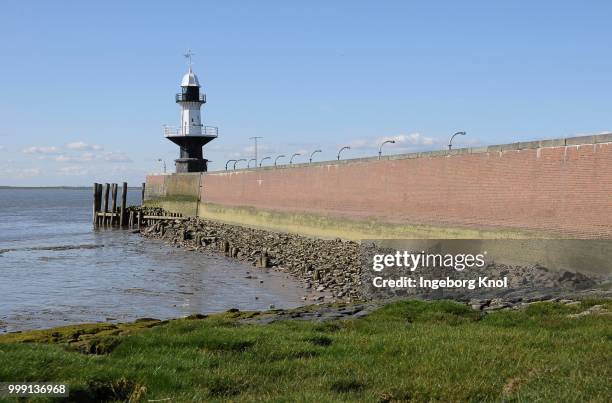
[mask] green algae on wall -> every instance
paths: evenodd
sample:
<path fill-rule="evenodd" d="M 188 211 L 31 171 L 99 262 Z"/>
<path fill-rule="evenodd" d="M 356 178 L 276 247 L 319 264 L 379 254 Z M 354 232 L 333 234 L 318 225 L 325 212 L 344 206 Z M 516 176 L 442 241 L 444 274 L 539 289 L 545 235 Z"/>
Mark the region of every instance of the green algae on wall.
<path fill-rule="evenodd" d="M 186 216 L 198 216 L 198 210 L 199 192 L 201 180 L 201 175 L 199 174 L 176 174 L 157 176 L 148 176 L 145 191 L 145 200 L 144 205 L 150 207 L 160 207 L 171 212 L 180 213 Z"/>
<path fill-rule="evenodd" d="M 184 216 L 190 216 L 194 217 L 198 215 L 198 201 L 197 197 L 182 195 L 176 195 L 178 196 L 163 197 L 146 200 L 144 205 L 148 207 L 160 207 L 168 211 L 175 213 L 180 213 Z"/>
<path fill-rule="evenodd" d="M 230 223 L 324 238 L 339 238 L 352 240 L 371 239 L 524 239 L 544 236 L 534 232 L 509 229 L 493 229 L 489 230 L 453 227 L 441 227 L 426 225 L 388 223 L 373 219 L 367 220 L 357 220 L 339 217 L 326 216 L 309 213 L 292 213 L 264 210 L 251 207 L 230 207 L 201 202 L 199 208 L 199 217 L 213 219 Z"/>

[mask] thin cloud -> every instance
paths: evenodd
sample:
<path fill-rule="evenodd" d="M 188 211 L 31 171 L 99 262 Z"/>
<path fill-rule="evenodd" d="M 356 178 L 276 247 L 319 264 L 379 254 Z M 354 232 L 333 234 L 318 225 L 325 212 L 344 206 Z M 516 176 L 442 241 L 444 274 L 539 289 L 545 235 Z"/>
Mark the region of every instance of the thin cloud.
<path fill-rule="evenodd" d="M 366 140 L 362 139 L 357 139 L 350 142 L 349 142 L 348 146 L 352 149 L 365 149 L 372 148 L 372 144 Z M 340 148 L 344 145 L 339 145 Z"/>
<path fill-rule="evenodd" d="M 436 139 L 416 132 L 415 133 L 405 134 L 400 134 L 392 136 L 388 136 L 380 137 L 375 140 L 356 139 L 344 144 L 337 146 L 348 146 L 353 150 L 368 150 L 377 151 L 381 144 L 386 141 L 394 141 L 393 147 L 397 150 L 403 150 L 401 151 L 411 150 L 431 148 L 440 142 Z"/>
<path fill-rule="evenodd" d="M 0 176 L 6 176 L 23 178 L 24 177 L 30 177 L 43 176 L 43 171 L 38 168 L 9 168 L 0 170 Z"/>
<path fill-rule="evenodd" d="M 80 176 L 88 174 L 88 170 L 84 167 L 76 165 L 72 165 L 74 166 L 68 166 L 60 168 L 58 171 L 60 175 L 73 176 Z"/>
<path fill-rule="evenodd" d="M 70 150 L 83 151 L 99 151 L 103 150 L 103 147 L 99 145 L 90 145 L 82 141 L 76 141 L 78 142 L 73 142 L 66 144 L 66 148 Z"/>
<path fill-rule="evenodd" d="M 54 158 L 55 162 L 65 163 L 88 162 L 90 162 L 96 160 L 96 155 L 92 153 L 87 152 L 77 156 L 73 156 L 62 154 Z"/>
<path fill-rule="evenodd" d="M 133 162 L 132 160 L 127 154 L 119 152 L 109 152 L 105 154 L 104 153 L 103 159 L 104 161 L 114 163 L 128 163 Z"/>
<path fill-rule="evenodd" d="M 249 160 L 254 158 L 254 145 L 250 145 L 242 148 L 241 150 L 231 152 L 225 154 L 233 159 L 245 159 Z M 264 144 L 258 144 L 257 150 L 259 159 L 270 154 L 276 154 L 275 148 L 269 146 Z"/>
<path fill-rule="evenodd" d="M 87 162 L 92 161 L 96 158 L 95 154 L 87 152 L 88 153 L 83 153 L 80 158 L 82 160 L 80 161 Z"/>
<path fill-rule="evenodd" d="M 148 173 L 149 172 L 145 169 L 135 167 L 120 165 L 116 165 L 111 168 L 111 173 L 114 175 L 143 175 Z"/>
<path fill-rule="evenodd" d="M 75 160 L 74 158 L 69 156 L 64 155 L 60 155 L 56 157 L 53 159 L 57 162 L 61 162 L 63 163 L 66 162 L 74 162 Z"/>
<path fill-rule="evenodd" d="M 409 147 L 412 146 L 433 146 L 436 142 L 435 138 L 425 136 L 420 133 L 416 132 L 409 134 L 402 134 L 394 136 L 390 136 L 379 138 L 377 144 L 380 144 L 385 141 L 395 141 L 395 144 L 399 146 Z"/>
<path fill-rule="evenodd" d="M 58 147 L 52 146 L 34 146 L 26 148 L 21 151 L 26 154 L 47 154 L 45 155 L 53 154 L 57 154 L 61 151 Z"/>

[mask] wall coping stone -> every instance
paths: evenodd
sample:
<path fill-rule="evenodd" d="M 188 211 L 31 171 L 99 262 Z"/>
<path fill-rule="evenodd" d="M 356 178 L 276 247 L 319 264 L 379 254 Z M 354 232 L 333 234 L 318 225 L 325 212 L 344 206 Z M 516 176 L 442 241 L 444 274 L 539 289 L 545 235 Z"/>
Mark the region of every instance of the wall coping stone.
<path fill-rule="evenodd" d="M 207 172 L 207 174 L 227 174 L 252 171 L 299 168 L 308 167 L 321 167 L 333 165 L 339 165 L 368 162 L 401 160 L 405 159 L 434 157 L 485 153 L 523 150 L 595 144 L 608 143 L 612 143 L 612 133 L 601 133 L 603 134 L 551 139 L 519 142 L 504 144 L 475 147 L 461 148 L 449 150 L 435 150 L 431 151 L 384 155 L 379 160 L 378 156 L 338 160 L 319 161 L 311 163 L 296 163 L 291 165 L 287 164 L 275 166 L 268 166 L 256 168 L 242 168 L 234 170 L 220 170 Z M 179 175 L 189 175 L 193 174 L 197 175 L 200 173 L 182 173 Z"/>

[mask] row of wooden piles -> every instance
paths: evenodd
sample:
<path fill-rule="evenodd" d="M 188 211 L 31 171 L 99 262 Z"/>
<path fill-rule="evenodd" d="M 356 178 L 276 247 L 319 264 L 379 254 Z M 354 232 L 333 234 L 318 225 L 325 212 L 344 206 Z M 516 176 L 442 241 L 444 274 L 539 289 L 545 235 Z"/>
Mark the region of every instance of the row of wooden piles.
<path fill-rule="evenodd" d="M 180 213 L 173 213 L 160 210 L 158 214 L 154 208 L 144 208 L 145 187 L 145 183 L 142 183 L 141 194 L 141 207 L 127 207 L 127 196 L 128 186 L 127 182 L 122 182 L 120 205 L 117 204 L 118 190 L 118 184 L 114 183 L 108 183 L 104 184 L 98 183 L 93 183 L 93 203 L 92 222 L 95 228 L 99 228 L 103 227 L 136 228 L 140 229 L 142 225 L 148 225 L 159 220 L 185 220 Z"/>
<path fill-rule="evenodd" d="M 127 182 L 123 182 L 122 185 L 120 206 L 117 204 L 118 190 L 118 184 L 114 183 L 108 183 L 104 184 L 98 183 L 93 183 L 93 203 L 92 222 L 95 227 L 127 227 L 131 228 L 140 223 L 140 214 L 136 217 L 131 209 L 128 215 L 127 202 L 127 196 L 128 186 Z M 143 182 L 141 192 L 141 200 L 144 202 L 145 185 Z"/>

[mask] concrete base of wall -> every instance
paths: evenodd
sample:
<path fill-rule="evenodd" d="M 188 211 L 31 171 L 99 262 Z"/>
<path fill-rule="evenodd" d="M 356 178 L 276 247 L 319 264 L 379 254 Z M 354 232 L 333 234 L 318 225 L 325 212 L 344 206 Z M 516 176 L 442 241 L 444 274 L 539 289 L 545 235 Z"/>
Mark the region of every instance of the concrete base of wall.
<path fill-rule="evenodd" d="M 160 207 L 168 211 L 176 213 L 180 213 L 184 216 L 189 217 L 194 217 L 198 216 L 198 200 L 192 197 L 165 197 L 163 198 L 150 199 L 145 201 L 144 205 L 148 207 Z"/>
<path fill-rule="evenodd" d="M 609 276 L 612 272 L 612 240 L 556 239 L 467 239 L 463 240 L 451 239 L 425 239 L 403 240 L 399 239 L 371 240 L 375 244 L 392 250 L 425 251 L 429 253 L 452 254 L 485 254 L 485 261 L 512 266 L 527 266 L 538 265 L 554 271 L 565 271 L 604 275 Z"/>
<path fill-rule="evenodd" d="M 359 241 L 365 239 L 517 239 L 540 238 L 556 238 L 553 235 L 513 229 L 481 229 L 450 227 L 440 227 L 424 225 L 400 224 L 389 223 L 378 220 L 358 220 L 305 213 L 289 213 L 258 209 L 250 207 L 231 207 L 208 203 L 200 203 L 198 216 L 228 223 L 270 230 L 294 233 L 307 236 L 332 239 L 337 238 Z"/>
<path fill-rule="evenodd" d="M 358 241 L 373 242 L 381 246 L 398 250 L 439 250 L 445 253 L 480 253 L 487 251 L 490 257 L 497 263 L 512 265 L 526 265 L 539 264 L 552 270 L 558 271 L 567 270 L 585 273 L 608 274 L 612 272 L 612 240 L 579 240 L 563 239 L 555 235 L 501 228 L 489 229 L 456 228 L 386 223 L 374 220 L 362 221 L 303 213 L 288 213 L 269 211 L 247 207 L 230 207 L 207 203 L 198 203 L 194 200 L 186 200 L 179 198 L 166 198 L 146 201 L 146 206 L 158 206 L 170 211 L 236 225 L 258 228 L 271 231 L 288 232 L 305 236 L 331 239 L 338 238 Z M 452 240 L 467 240 L 457 242 Z"/>

